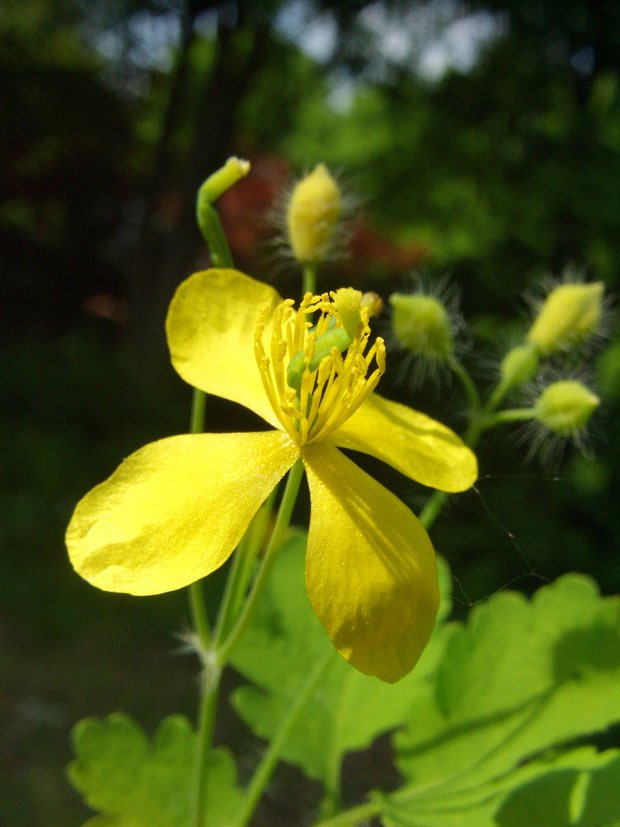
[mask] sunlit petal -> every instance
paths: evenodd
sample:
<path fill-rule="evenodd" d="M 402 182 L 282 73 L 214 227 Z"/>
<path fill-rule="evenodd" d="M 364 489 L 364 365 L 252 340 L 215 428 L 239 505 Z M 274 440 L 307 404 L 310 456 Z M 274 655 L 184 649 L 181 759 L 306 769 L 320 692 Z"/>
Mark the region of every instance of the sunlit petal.
<path fill-rule="evenodd" d="M 149 444 L 127 458 L 110 478 L 87 494 L 76 507 L 66 537 L 71 562 L 79 574 L 100 589 L 135 594 L 155 594 L 180 588 L 214 571 L 226 560 L 243 535 L 253 515 L 299 454 L 283 432 L 268 431 L 262 433 L 185 435 L 168 438 Z"/>
<path fill-rule="evenodd" d="M 306 565 L 307 589 L 313 608 L 340 654 L 360 671 L 393 683 L 410 671 L 422 652 L 433 629 L 438 603 L 438 591 L 435 558 L 429 537 L 419 522 L 404 504 L 331 445 L 325 443 L 305 446 L 303 454 L 310 487 L 312 506 Z"/>
<path fill-rule="evenodd" d="M 169 308 L 166 324 L 167 337 L 173 365 L 182 378 L 190 384 L 208 393 L 223 397 L 246 406 L 278 428 L 278 421 L 266 396 L 254 354 L 254 336 L 259 313 L 266 305 L 272 310 L 281 300 L 277 292 L 271 287 L 234 270 L 212 269 L 194 274 L 179 286 Z"/>
<path fill-rule="evenodd" d="M 431 418 L 408 407 L 373 394 L 330 438 L 340 447 L 348 448 L 370 454 L 388 463 L 402 473 L 427 486 L 449 492 L 458 492 L 468 489 L 477 479 L 477 462 L 474 454 L 453 431 Z"/>

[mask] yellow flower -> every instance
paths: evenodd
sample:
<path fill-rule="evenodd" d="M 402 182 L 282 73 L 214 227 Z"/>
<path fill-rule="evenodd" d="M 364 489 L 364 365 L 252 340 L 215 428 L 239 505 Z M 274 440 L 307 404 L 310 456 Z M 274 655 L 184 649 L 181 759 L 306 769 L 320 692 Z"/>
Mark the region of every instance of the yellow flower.
<path fill-rule="evenodd" d="M 312 606 L 339 653 L 360 671 L 393 682 L 412 669 L 432 632 L 438 599 L 434 553 L 425 529 L 407 507 L 342 453 L 340 447 L 375 455 L 422 484 L 454 493 L 468 488 L 476 478 L 476 458 L 451 430 L 424 415 L 372 393 L 384 369 L 383 340 L 369 344 L 368 310 L 361 301 L 355 316 L 357 290 L 305 297 L 297 312 L 270 287 L 231 269 L 196 273 L 178 288 L 167 317 L 167 334 L 174 368 L 193 386 L 249 407 L 276 429 L 254 433 L 196 434 L 171 437 L 146 446 L 129 457 L 109 479 L 91 491 L 77 506 L 67 532 L 68 553 L 77 572 L 98 588 L 140 595 L 176 590 L 216 570 L 230 556 L 262 502 L 300 456 L 305 467 L 312 497 L 306 568 L 306 584 Z"/>

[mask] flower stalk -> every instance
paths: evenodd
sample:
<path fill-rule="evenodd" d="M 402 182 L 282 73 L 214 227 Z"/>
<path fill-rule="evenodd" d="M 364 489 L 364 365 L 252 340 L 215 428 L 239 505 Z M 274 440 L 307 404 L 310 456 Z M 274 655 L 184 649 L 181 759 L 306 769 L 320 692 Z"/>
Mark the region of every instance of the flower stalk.
<path fill-rule="evenodd" d="M 269 744 L 245 792 L 244 806 L 236 822 L 236 827 L 247 827 L 259 801 L 271 777 L 279 759 L 282 750 L 289 735 L 315 690 L 320 683 L 334 658 L 333 650 L 326 648 L 323 657 L 316 663 L 314 668 L 305 681 L 299 688 L 294 701 L 280 724 L 279 728 Z"/>
<path fill-rule="evenodd" d="M 218 213 L 214 206 L 215 201 L 228 189 L 250 172 L 250 162 L 233 157 L 228 159 L 224 166 L 207 178 L 198 191 L 196 206 L 196 218 L 198 226 L 204 239 L 208 245 L 213 265 L 217 267 L 233 267 L 232 257 L 226 236 L 223 230 Z"/>
<path fill-rule="evenodd" d="M 267 583 L 268 577 L 275 559 L 275 555 L 281 544 L 290 521 L 303 475 L 303 463 L 298 459 L 290 470 L 282 497 L 272 534 L 260 568 L 237 622 L 228 636 L 215 651 L 214 656 L 216 663 L 221 667 L 226 663 L 231 653 L 247 627 Z"/>

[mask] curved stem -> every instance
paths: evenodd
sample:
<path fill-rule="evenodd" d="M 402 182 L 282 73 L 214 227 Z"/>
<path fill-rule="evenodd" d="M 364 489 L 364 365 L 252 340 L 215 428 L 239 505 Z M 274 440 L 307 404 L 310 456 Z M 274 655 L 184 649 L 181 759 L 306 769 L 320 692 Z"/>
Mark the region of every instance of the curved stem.
<path fill-rule="evenodd" d="M 503 400 L 506 395 L 512 387 L 511 383 L 506 381 L 500 381 L 492 392 L 485 407 L 485 413 L 493 413 L 495 410 Z"/>
<path fill-rule="evenodd" d="M 205 204 L 201 210 L 199 222 L 201 232 L 208 243 L 212 264 L 216 267 L 229 268 L 233 266 L 232 256 L 227 239 L 222 228 L 218 214 L 214 207 L 209 204 Z"/>
<path fill-rule="evenodd" d="M 233 268 L 234 264 L 227 239 L 221 225 L 218 213 L 213 204 L 223 193 L 249 172 L 250 168 L 250 163 L 234 157 L 229 159 L 223 166 L 206 179 L 199 189 L 196 204 L 196 217 L 199 228 L 209 248 L 212 261 L 215 267 Z"/>
<path fill-rule="evenodd" d="M 293 702 L 284 718 L 280 723 L 280 727 L 271 741 L 246 791 L 243 808 L 235 827 L 246 827 L 250 820 L 265 788 L 269 781 L 279 759 L 281 751 L 292 729 L 310 698 L 314 690 L 321 680 L 334 655 L 334 650 L 329 646 L 323 656 L 316 664 L 314 669 L 300 687 Z"/>
<path fill-rule="evenodd" d="M 473 414 L 481 408 L 481 400 L 477 389 L 469 373 L 462 364 L 454 356 L 448 362 L 449 366 L 459 379 L 466 393 Z"/>
<path fill-rule="evenodd" d="M 266 585 L 275 558 L 275 554 L 280 546 L 285 531 L 289 524 L 303 474 L 303 464 L 299 458 L 289 472 L 273 531 L 259 571 L 241 614 L 229 635 L 214 654 L 216 663 L 221 666 L 225 663 L 247 626 Z"/>
<path fill-rule="evenodd" d="M 206 822 L 208 758 L 212 744 L 221 670 L 214 655 L 202 584 L 198 581 L 189 586 L 190 604 L 193 624 L 198 636 L 204 668 L 201 691 L 198 731 L 193 822 L 196 827 L 204 827 Z M 247 161 L 231 158 L 202 184 L 197 195 L 196 216 L 199 228 L 208 246 L 213 264 L 217 267 L 234 267 L 232 255 L 216 209 L 213 204 L 221 194 L 249 172 L 250 166 Z M 236 581 L 243 568 L 240 561 L 235 557 L 216 625 L 216 640 L 227 631 Z M 204 429 L 206 394 L 196 388 L 193 393 L 190 427 L 191 433 L 201 433 Z"/>

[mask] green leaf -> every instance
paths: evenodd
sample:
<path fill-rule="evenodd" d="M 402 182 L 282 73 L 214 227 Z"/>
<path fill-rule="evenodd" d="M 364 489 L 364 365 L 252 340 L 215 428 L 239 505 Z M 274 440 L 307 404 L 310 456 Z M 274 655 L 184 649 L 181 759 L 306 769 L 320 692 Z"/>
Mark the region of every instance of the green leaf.
<path fill-rule="evenodd" d="M 530 602 L 518 594 L 503 593 L 473 610 L 467 625 L 452 631 L 433 684 L 427 684 L 405 729 L 395 736 L 398 765 L 408 784 L 390 800 L 385 824 L 448 825 L 470 825 L 480 827 L 485 824 L 528 825 L 532 822 L 519 815 L 536 806 L 535 801 L 545 808 L 545 825 L 607 825 L 620 816 L 620 795 L 608 795 L 609 783 L 620 784 L 618 753 L 597 754 L 591 750 L 563 751 L 564 746 L 620 721 L 620 598 L 601 598 L 594 583 L 586 577 L 571 574 L 540 590 Z M 558 810 L 553 801 L 574 802 L 581 795 L 586 797 L 578 815 Z"/>
<path fill-rule="evenodd" d="M 78 723 L 73 730 L 73 741 L 76 758 L 68 767 L 69 780 L 83 796 L 85 803 L 101 813 L 87 822 L 87 827 L 189 827 L 191 822 L 196 746 L 196 737 L 188 721 L 181 716 L 170 716 L 161 723 L 151 743 L 138 725 L 125 714 L 116 713 L 103 720 L 86 719 Z M 209 777 L 207 819 L 223 827 L 234 824 L 234 814 L 241 800 L 241 794 L 236 785 L 236 769 L 231 756 L 225 749 L 212 750 L 208 767 Z"/>
<path fill-rule="evenodd" d="M 236 669 L 257 685 L 238 688 L 232 698 L 234 707 L 256 735 L 269 740 L 273 736 L 315 663 L 331 644 L 311 608 L 306 594 L 304 576 L 305 534 L 297 532 L 279 552 L 267 589 L 251 627 L 233 653 L 232 662 Z M 308 776 L 324 781 L 338 773 L 342 759 L 347 752 L 367 748 L 379 735 L 399 726 L 414 701 L 419 688 L 429 680 L 450 634 L 451 628 L 439 623 L 436 633 L 416 668 L 397 684 L 390 685 L 357 672 L 335 653 L 322 682 L 311 698 L 301 719 L 293 729 L 284 747 L 282 757 L 301 768 Z M 441 566 L 441 579 L 446 595 L 442 617 L 449 608 L 447 568 Z"/>
<path fill-rule="evenodd" d="M 535 814 L 538 823 L 547 827 L 613 827 L 613 821 L 620 809 L 620 752 L 613 750 L 598 754 L 592 747 L 584 747 L 533 761 L 495 781 L 444 799 L 416 797 L 412 790 L 382 798 L 382 823 L 387 827 L 530 827 Z"/>

